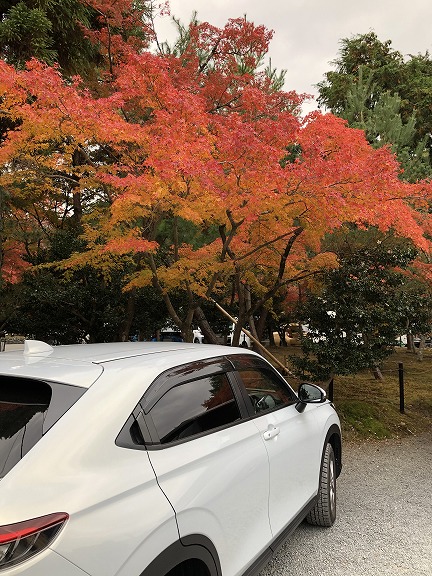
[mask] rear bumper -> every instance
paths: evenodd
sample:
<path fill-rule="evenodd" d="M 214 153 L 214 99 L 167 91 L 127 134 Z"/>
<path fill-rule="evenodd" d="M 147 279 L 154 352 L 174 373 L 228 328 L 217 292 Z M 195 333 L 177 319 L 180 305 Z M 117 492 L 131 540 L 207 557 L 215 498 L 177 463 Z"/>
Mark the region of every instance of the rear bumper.
<path fill-rule="evenodd" d="M 1 570 L 0 573 L 3 576 L 89 576 L 89 574 L 81 569 L 50 549 L 46 549 L 41 553 L 28 560 L 9 569 Z"/>

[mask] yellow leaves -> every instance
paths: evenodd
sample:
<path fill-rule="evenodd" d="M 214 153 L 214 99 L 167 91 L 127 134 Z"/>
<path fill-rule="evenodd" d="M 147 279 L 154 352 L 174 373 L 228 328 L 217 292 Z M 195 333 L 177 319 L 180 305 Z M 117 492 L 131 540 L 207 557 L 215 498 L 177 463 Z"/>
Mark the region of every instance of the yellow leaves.
<path fill-rule="evenodd" d="M 101 247 L 95 246 L 84 252 L 77 252 L 73 254 L 69 258 L 62 261 L 58 267 L 66 271 L 70 270 L 91 267 L 101 272 L 105 278 L 110 278 L 113 272 L 117 270 L 123 266 L 125 262 L 124 258 L 121 258 L 107 252 Z"/>
<path fill-rule="evenodd" d="M 125 285 L 124 290 L 126 291 L 138 288 L 142 288 L 147 286 L 151 284 L 153 275 L 151 270 L 148 268 L 142 269 L 132 275 L 132 276 L 128 283 Z"/>
<path fill-rule="evenodd" d="M 213 281 L 215 281 L 213 292 L 217 292 L 219 289 L 224 287 L 224 280 L 231 270 L 231 263 L 227 262 L 224 263 L 215 261 L 214 248 L 207 246 L 197 249 L 185 244 L 180 247 L 178 253 L 178 258 L 169 265 L 159 265 L 157 268 L 157 275 L 158 281 L 165 291 L 169 292 L 174 289 L 178 288 L 190 290 L 196 295 L 206 297 L 209 285 Z M 130 285 L 137 286 L 137 282 L 148 281 L 148 272 L 145 272 L 143 281 L 139 272 Z"/>
<path fill-rule="evenodd" d="M 119 197 L 115 199 L 111 207 L 111 216 L 109 226 L 114 227 L 120 224 L 133 222 L 139 219 L 143 220 L 151 215 L 152 199 L 150 193 L 146 188 L 139 190 L 133 187 L 131 191 L 123 192 Z M 156 193 L 160 192 L 159 188 Z"/>
<path fill-rule="evenodd" d="M 328 270 L 338 268 L 339 265 L 337 259 L 336 254 L 332 252 L 324 252 L 312 257 L 309 261 L 309 269 L 311 272 Z"/>

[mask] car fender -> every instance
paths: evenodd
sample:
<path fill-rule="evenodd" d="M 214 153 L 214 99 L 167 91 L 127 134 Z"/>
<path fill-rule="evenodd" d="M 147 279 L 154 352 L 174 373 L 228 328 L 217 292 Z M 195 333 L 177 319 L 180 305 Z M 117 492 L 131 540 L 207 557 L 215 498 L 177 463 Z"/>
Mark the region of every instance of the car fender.
<path fill-rule="evenodd" d="M 192 534 L 185 537 L 180 541 L 175 542 L 155 558 L 151 563 L 139 576 L 164 576 L 179 564 L 188 560 L 195 559 L 200 560 L 207 568 L 209 572 L 209 576 L 222 576 L 219 559 L 215 548 L 212 542 L 205 536 L 196 534 Z"/>
<path fill-rule="evenodd" d="M 341 431 L 338 418 L 335 412 L 337 422 L 330 422 L 325 436 L 323 442 L 321 462 L 321 469 L 322 467 L 326 445 L 330 442 L 332 446 L 335 455 L 336 463 L 336 468 L 337 476 L 339 476 L 341 472 L 342 468 L 342 448 Z"/>

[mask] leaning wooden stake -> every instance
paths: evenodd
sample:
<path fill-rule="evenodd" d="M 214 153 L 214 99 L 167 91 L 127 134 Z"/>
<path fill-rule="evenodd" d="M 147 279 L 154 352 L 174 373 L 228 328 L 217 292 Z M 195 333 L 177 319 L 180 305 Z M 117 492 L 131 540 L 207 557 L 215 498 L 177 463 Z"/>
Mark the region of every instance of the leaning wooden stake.
<path fill-rule="evenodd" d="M 281 362 L 273 355 L 269 351 L 266 347 L 261 344 L 248 330 L 242 327 L 241 329 L 258 347 L 261 350 L 278 366 L 280 367 L 283 373 L 294 378 L 296 378 L 294 374 Z M 237 326 L 237 320 L 233 317 L 221 306 L 214 300 L 212 298 L 212 301 L 221 312 L 232 322 Z"/>

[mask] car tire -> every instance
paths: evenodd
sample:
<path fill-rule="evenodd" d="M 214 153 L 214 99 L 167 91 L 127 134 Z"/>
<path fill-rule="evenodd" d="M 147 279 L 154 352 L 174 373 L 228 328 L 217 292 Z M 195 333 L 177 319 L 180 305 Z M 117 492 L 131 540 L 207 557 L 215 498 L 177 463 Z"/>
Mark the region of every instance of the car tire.
<path fill-rule="evenodd" d="M 332 446 L 328 443 L 325 448 L 320 475 L 320 481 L 318 495 L 318 500 L 315 506 L 309 513 L 306 518 L 307 522 L 314 525 L 329 527 L 333 525 L 336 519 L 336 464 L 334 452 Z"/>

